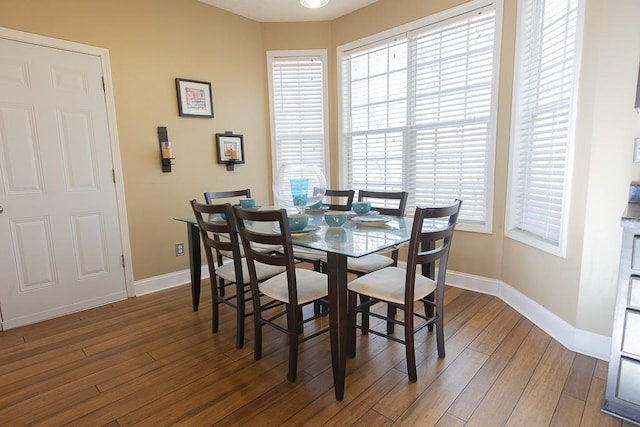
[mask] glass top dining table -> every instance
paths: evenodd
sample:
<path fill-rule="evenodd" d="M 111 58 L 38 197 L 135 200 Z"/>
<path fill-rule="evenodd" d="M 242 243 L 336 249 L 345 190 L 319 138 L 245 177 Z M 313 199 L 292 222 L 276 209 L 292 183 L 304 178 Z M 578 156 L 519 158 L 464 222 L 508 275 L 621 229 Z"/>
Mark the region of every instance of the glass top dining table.
<path fill-rule="evenodd" d="M 292 232 L 292 239 L 294 246 L 326 252 L 327 257 L 328 297 L 332 362 L 335 396 L 340 402 L 344 395 L 346 364 L 347 308 L 347 257 L 357 258 L 383 250 L 396 247 L 410 240 L 412 218 L 400 217 L 386 215 L 376 222 L 375 218 L 366 221 L 361 217 L 354 215 L 341 227 L 330 227 L 325 223 L 322 210 L 307 210 L 310 222 L 303 232 Z M 201 266 L 200 236 L 195 217 L 176 217 L 175 220 L 183 222 L 187 225 L 193 307 L 194 312 L 198 310 L 200 292 Z"/>

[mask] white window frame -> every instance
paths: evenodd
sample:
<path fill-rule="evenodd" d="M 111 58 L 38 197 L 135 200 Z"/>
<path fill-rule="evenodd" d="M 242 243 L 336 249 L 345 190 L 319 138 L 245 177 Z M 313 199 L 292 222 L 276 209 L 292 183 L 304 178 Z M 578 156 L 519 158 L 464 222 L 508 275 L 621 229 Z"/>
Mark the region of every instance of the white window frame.
<path fill-rule="evenodd" d="M 324 49 L 308 49 L 306 50 L 279 50 L 267 51 L 267 60 L 268 80 L 271 140 L 272 166 L 272 172 L 274 177 L 277 175 L 279 160 L 277 156 L 278 151 L 275 118 L 273 78 L 273 72 L 272 65 L 274 61 L 283 58 L 302 58 L 317 59 L 321 61 L 323 78 L 322 84 L 323 98 L 323 130 L 324 134 L 323 149 L 323 163 L 319 166 L 327 178 L 330 172 L 329 165 L 329 160 L 330 156 L 329 149 L 328 101 L 327 64 L 327 51 Z"/>
<path fill-rule="evenodd" d="M 484 224 L 458 222 L 456 229 L 464 231 L 492 234 L 493 228 L 493 207 L 494 193 L 496 137 L 499 83 L 499 72 L 501 59 L 503 0 L 472 0 L 462 5 L 448 9 L 444 11 L 380 33 L 337 47 L 337 64 L 338 118 L 339 130 L 338 134 L 339 150 L 339 180 L 343 187 L 347 181 L 347 168 L 345 162 L 347 158 L 346 147 L 344 142 L 343 103 L 343 81 L 342 58 L 348 51 L 388 39 L 403 35 L 412 31 L 485 8 L 490 7 L 495 8 L 495 26 L 494 65 L 491 85 L 492 89 L 490 119 L 488 125 L 488 134 L 486 168 L 486 216 Z M 408 211 L 408 216 L 414 213 Z"/>
<path fill-rule="evenodd" d="M 517 138 L 519 122 L 521 117 L 518 111 L 520 103 L 520 94 L 518 89 L 522 79 L 520 68 L 524 56 L 522 51 L 525 41 L 523 33 L 525 27 L 523 21 L 529 17 L 524 14 L 523 0 L 518 0 L 518 9 L 516 47 L 516 55 L 514 63 L 514 70 L 511 131 L 510 136 L 510 155 L 505 223 L 505 236 L 530 246 L 560 257 L 566 257 L 569 211 L 571 199 L 572 180 L 575 143 L 574 144 L 577 110 L 577 104 L 582 47 L 584 15 L 584 0 L 578 0 L 573 71 L 573 80 L 571 99 L 569 105 L 569 116 L 564 183 L 561 210 L 559 240 L 557 244 L 544 239 L 540 236 L 524 231 L 516 226 L 517 219 L 516 214 L 518 210 L 516 205 L 518 198 L 517 194 L 519 166 L 518 158 L 521 153 Z"/>

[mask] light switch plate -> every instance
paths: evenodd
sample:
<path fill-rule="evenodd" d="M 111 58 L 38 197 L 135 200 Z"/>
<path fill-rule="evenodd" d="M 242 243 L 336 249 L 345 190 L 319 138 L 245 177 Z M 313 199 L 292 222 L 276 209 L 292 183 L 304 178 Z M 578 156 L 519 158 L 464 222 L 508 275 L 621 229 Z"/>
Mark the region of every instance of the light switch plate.
<path fill-rule="evenodd" d="M 633 161 L 637 163 L 638 162 L 640 162 L 640 138 L 635 138 L 634 143 L 634 152 Z"/>

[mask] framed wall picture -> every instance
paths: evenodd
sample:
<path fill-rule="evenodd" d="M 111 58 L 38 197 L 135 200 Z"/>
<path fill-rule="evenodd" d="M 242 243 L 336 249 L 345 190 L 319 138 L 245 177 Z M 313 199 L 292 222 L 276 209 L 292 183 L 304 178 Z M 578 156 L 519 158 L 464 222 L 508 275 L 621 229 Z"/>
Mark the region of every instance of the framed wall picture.
<path fill-rule="evenodd" d="M 228 133 L 216 133 L 217 155 L 218 164 L 244 164 L 245 162 L 243 138 L 243 135 L 235 134 L 226 132 Z"/>
<path fill-rule="evenodd" d="M 211 84 L 207 82 L 175 78 L 178 102 L 179 115 L 183 117 L 191 117 L 214 118 L 212 98 Z"/>

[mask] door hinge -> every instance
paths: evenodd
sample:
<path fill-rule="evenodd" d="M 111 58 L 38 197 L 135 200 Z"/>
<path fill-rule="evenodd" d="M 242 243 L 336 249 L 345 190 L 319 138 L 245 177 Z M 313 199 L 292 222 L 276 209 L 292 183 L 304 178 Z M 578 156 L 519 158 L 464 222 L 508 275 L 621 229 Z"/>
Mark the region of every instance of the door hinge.
<path fill-rule="evenodd" d="M 116 183 L 115 170 L 116 169 L 112 169 L 112 177 L 114 185 Z"/>
<path fill-rule="evenodd" d="M 125 268 L 125 259 L 124 255 L 121 255 L 122 261 L 122 267 Z"/>
<path fill-rule="evenodd" d="M 106 85 L 105 80 L 103 75 L 101 78 L 102 80 L 103 92 L 106 92 Z"/>

